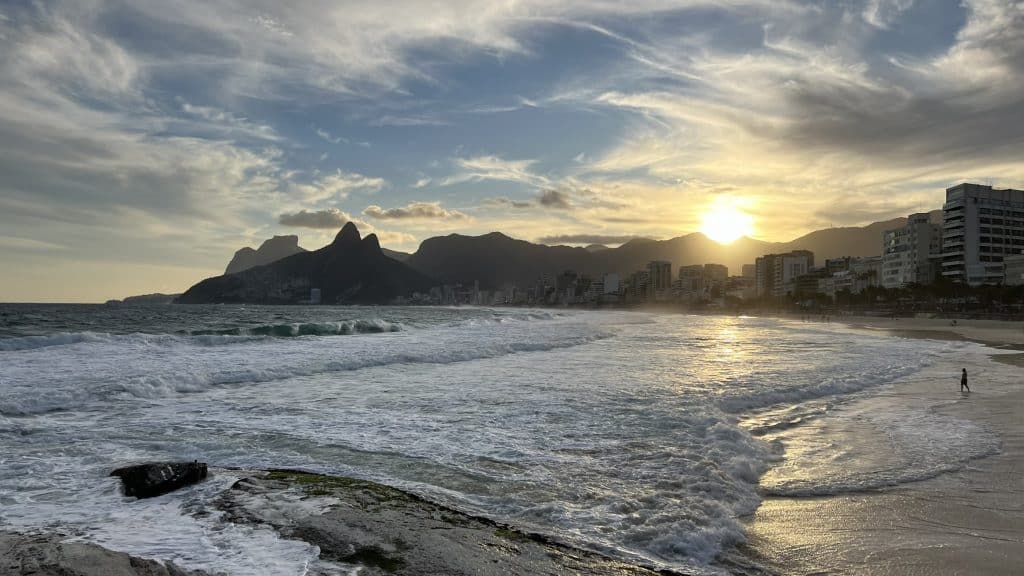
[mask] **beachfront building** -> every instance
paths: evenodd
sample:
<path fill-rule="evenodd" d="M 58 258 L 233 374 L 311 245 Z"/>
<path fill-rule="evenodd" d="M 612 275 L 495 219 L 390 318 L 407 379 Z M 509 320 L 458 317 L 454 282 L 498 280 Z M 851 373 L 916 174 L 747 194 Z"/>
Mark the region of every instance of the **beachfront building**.
<path fill-rule="evenodd" d="M 672 267 L 671 262 L 658 260 L 648 262 L 648 295 L 651 300 L 664 300 L 668 298 L 671 293 L 672 285 Z"/>
<path fill-rule="evenodd" d="M 805 250 L 798 250 L 782 254 L 769 254 L 759 257 L 755 260 L 756 292 L 757 297 L 770 296 L 776 297 L 794 293 L 794 284 L 797 278 L 805 274 L 813 268 L 814 262 L 814 257 L 812 252 Z"/>
<path fill-rule="evenodd" d="M 882 270 L 882 286 L 886 288 L 899 288 L 913 283 L 922 284 L 930 284 L 934 279 L 936 272 L 934 268 L 936 260 L 931 256 L 941 251 L 941 226 L 931 222 L 927 213 L 909 214 L 906 224 L 899 228 L 885 231 L 883 237 Z"/>
<path fill-rule="evenodd" d="M 852 294 L 858 294 L 868 288 L 880 286 L 883 261 L 881 255 L 871 257 L 845 258 L 847 269 L 841 269 L 818 280 L 818 291 L 830 297 L 835 298 L 837 294 L 845 292 Z"/>
<path fill-rule="evenodd" d="M 700 265 L 688 265 L 679 267 L 677 286 L 677 295 L 685 300 L 691 300 L 701 296 L 703 291 L 704 275 L 704 267 Z"/>
<path fill-rule="evenodd" d="M 1017 286 L 1024 285 L 1024 249 L 1021 253 L 1004 256 L 1004 284 L 1010 286 Z"/>
<path fill-rule="evenodd" d="M 1024 247 L 1024 191 L 1011 189 L 996 189 L 986 185 L 963 183 L 946 190 L 946 201 L 943 207 L 943 216 L 941 274 L 952 281 L 971 285 L 996 284 L 1003 282 L 1005 273 L 1004 260 L 1005 256 L 1019 253 Z"/>
<path fill-rule="evenodd" d="M 702 286 L 703 292 L 713 297 L 718 296 L 724 293 L 729 276 L 728 273 L 728 267 L 721 264 L 709 263 L 704 265 L 703 270 L 703 284 Z"/>

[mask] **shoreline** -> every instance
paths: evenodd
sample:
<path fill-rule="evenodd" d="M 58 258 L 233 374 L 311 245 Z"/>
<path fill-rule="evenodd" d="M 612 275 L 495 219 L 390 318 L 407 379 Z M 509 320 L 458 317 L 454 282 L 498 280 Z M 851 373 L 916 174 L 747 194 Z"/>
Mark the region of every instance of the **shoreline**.
<path fill-rule="evenodd" d="M 856 329 L 883 331 L 895 337 L 977 343 L 983 347 L 961 351 L 956 358 L 943 359 L 859 402 L 864 410 L 912 407 L 936 416 L 967 421 L 995 434 L 999 441 L 996 453 L 966 460 L 961 467 L 928 478 L 872 489 L 815 496 L 766 496 L 756 511 L 744 520 L 748 541 L 735 552 L 779 574 L 843 574 L 877 576 L 952 574 L 992 575 L 1009 573 L 1024 561 L 1024 424 L 1019 414 L 1024 413 L 1024 390 L 1019 372 L 1024 363 L 1024 323 L 964 319 L 952 327 L 948 320 L 858 317 L 835 318 L 837 324 Z M 955 392 L 960 364 L 967 365 L 974 391 L 968 394 Z M 944 382 L 942 390 L 936 390 L 935 382 Z"/>

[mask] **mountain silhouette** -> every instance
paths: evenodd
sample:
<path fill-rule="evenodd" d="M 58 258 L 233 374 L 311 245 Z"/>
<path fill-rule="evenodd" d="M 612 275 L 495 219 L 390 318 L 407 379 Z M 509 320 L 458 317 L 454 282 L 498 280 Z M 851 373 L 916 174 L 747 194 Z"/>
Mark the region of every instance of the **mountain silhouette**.
<path fill-rule="evenodd" d="M 298 246 L 298 237 L 294 235 L 284 235 L 282 236 L 275 236 L 265 241 L 255 250 L 248 247 L 243 247 L 236 252 L 225 270 L 225 274 L 231 274 L 243 271 L 253 267 L 267 264 L 306 250 Z"/>
<path fill-rule="evenodd" d="M 711 263 L 725 264 L 732 275 L 740 275 L 743 264 L 753 264 L 758 256 L 800 249 L 812 251 L 819 266 L 825 259 L 846 256 L 876 256 L 881 254 L 883 231 L 905 225 L 907 218 L 896 218 L 860 227 L 846 227 L 817 230 L 788 242 L 769 242 L 743 237 L 727 245 L 719 244 L 699 232 L 664 240 L 634 239 L 616 248 L 601 249 L 543 245 L 515 239 L 496 232 L 479 236 L 451 235 L 426 239 L 405 262 L 417 270 L 447 283 L 471 284 L 477 280 L 482 288 L 496 289 L 512 283 L 521 287 L 530 285 L 545 274 L 553 275 L 569 270 L 597 277 L 605 273 L 618 273 L 620 277 L 645 268 L 651 260 L 666 260 L 671 262 L 674 270 L 683 265 Z"/>
<path fill-rule="evenodd" d="M 312 289 L 319 289 L 322 303 L 387 303 L 399 297 L 427 291 L 436 284 L 431 278 L 384 254 L 374 233 L 361 238 L 356 226 L 349 221 L 341 230 L 331 244 L 315 251 L 297 253 L 268 264 L 254 267 L 240 272 L 206 279 L 191 287 L 177 299 L 178 303 L 237 303 L 286 304 L 310 300 Z"/>

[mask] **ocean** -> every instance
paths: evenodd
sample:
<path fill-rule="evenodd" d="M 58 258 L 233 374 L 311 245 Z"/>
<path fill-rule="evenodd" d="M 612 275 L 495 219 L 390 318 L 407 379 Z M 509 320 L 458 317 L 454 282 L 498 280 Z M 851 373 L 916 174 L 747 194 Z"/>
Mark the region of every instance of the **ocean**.
<path fill-rule="evenodd" d="M 209 502 L 244 473 L 232 469 L 296 468 L 369 479 L 401 488 L 438 502 L 626 560 L 699 574 L 725 574 L 714 559 L 745 540 L 742 520 L 767 496 L 811 496 L 878 488 L 935 476 L 998 449 L 998 440 L 984 429 L 927 410 L 846 412 L 842 408 L 907 380 L 970 343 L 898 338 L 832 324 L 748 317 L 511 308 L 0 305 L 0 529 L 57 532 L 137 555 L 227 574 L 330 574 L 334 568 L 318 562 L 315 548 L 264 528 L 231 524 Z M 124 498 L 109 471 L 118 466 L 152 460 L 201 460 L 215 467 L 213 479 L 195 487 L 143 502 Z"/>

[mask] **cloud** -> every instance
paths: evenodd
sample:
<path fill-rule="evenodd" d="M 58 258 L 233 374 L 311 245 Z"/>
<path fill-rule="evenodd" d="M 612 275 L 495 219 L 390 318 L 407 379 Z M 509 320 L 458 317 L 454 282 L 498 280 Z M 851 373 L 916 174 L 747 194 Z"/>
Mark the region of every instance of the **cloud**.
<path fill-rule="evenodd" d="M 300 227 L 318 229 L 339 229 L 346 223 L 352 220 L 350 216 L 344 212 L 336 208 L 329 208 L 324 210 L 314 211 L 303 210 L 293 213 L 284 213 L 279 215 L 278 219 L 278 223 L 285 226 Z"/>
<path fill-rule="evenodd" d="M 540 192 L 536 201 L 540 206 L 562 210 L 572 209 L 572 205 L 569 201 L 568 197 L 565 193 L 558 190 L 548 189 Z"/>
<path fill-rule="evenodd" d="M 592 234 L 564 234 L 560 235 L 545 236 L 538 239 L 540 243 L 553 245 L 558 244 L 622 244 L 641 237 L 634 235 L 614 235 Z"/>
<path fill-rule="evenodd" d="M 531 172 L 531 168 L 536 162 L 530 159 L 512 160 L 507 160 L 495 155 L 484 155 L 467 158 L 457 158 L 452 161 L 457 169 L 457 173 L 445 179 L 440 185 L 447 186 L 468 182 L 499 181 L 516 182 L 536 187 L 540 187 L 549 184 L 549 179 Z"/>
<path fill-rule="evenodd" d="M 890 24 L 904 12 L 911 8 L 914 4 L 914 0 L 868 0 L 868 1 L 862 13 L 864 20 L 873 26 L 884 29 L 888 28 Z"/>
<path fill-rule="evenodd" d="M 337 144 L 343 142 L 348 142 L 348 140 L 339 136 L 336 137 L 331 135 L 328 131 L 318 128 L 316 131 L 317 136 L 323 140 L 333 144 Z"/>
<path fill-rule="evenodd" d="M 417 189 L 421 189 L 426 187 L 430 185 L 432 181 L 432 179 L 428 177 L 424 177 L 417 180 L 412 186 L 412 188 Z"/>
<path fill-rule="evenodd" d="M 308 183 L 291 185 L 288 190 L 292 196 L 305 203 L 314 203 L 329 200 L 339 201 L 347 198 L 350 192 L 355 191 L 377 192 L 386 186 L 387 182 L 383 178 L 365 176 L 357 173 L 347 173 L 338 169 L 333 173 L 317 177 Z"/>
<path fill-rule="evenodd" d="M 461 212 L 442 208 L 439 202 L 411 202 L 405 206 L 388 209 L 384 209 L 375 205 L 370 205 L 363 211 L 363 215 L 372 218 L 386 220 L 422 219 L 457 220 L 468 219 L 467 215 Z"/>
<path fill-rule="evenodd" d="M 485 206 L 498 207 L 505 207 L 509 208 L 522 209 L 534 207 L 534 203 L 531 201 L 515 201 L 505 197 L 498 197 L 486 199 L 482 202 Z"/>
<path fill-rule="evenodd" d="M 237 116 L 227 111 L 208 106 L 194 105 L 182 100 L 182 111 L 205 121 L 206 126 L 216 126 L 222 128 L 228 135 L 239 135 L 267 141 L 280 141 L 280 137 L 272 127 L 251 122 L 247 118 Z"/>

